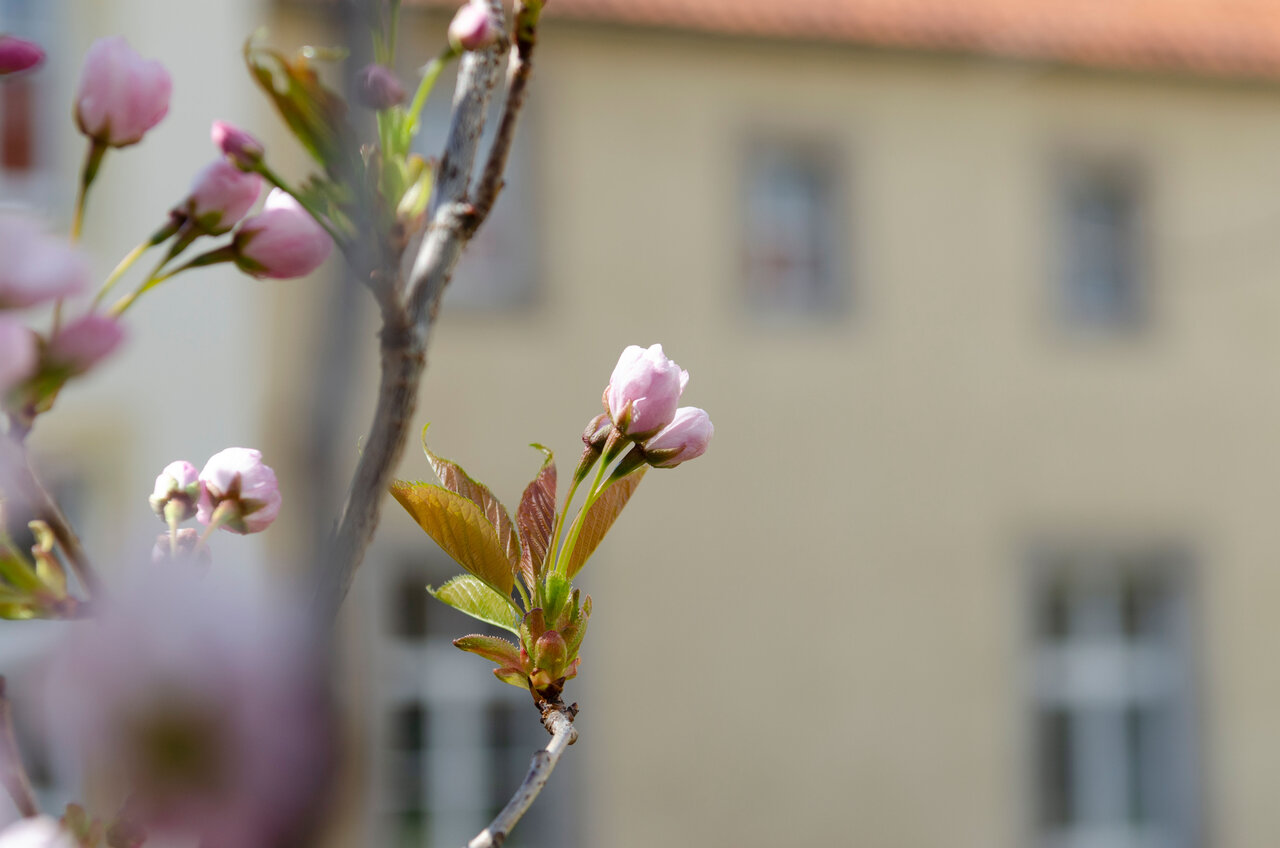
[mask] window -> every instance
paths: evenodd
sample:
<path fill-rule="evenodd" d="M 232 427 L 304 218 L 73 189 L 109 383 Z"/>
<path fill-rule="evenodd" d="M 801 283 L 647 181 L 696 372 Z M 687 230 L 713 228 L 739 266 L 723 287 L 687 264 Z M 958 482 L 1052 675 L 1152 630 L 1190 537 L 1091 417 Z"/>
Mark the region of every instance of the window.
<path fill-rule="evenodd" d="M 512 145 L 499 198 L 485 222 L 462 254 L 444 297 L 444 303 L 465 308 L 497 310 L 525 307 L 534 300 L 538 267 L 535 229 L 536 213 L 532 206 L 530 179 L 533 170 L 527 140 L 531 106 L 526 102 Z M 423 113 L 423 130 L 415 142 L 415 151 L 429 159 L 440 157 L 448 129 L 453 79 L 442 74 Z M 476 162 L 474 178 L 482 169 L 500 117 L 503 98 L 501 89 L 494 91 Z"/>
<path fill-rule="evenodd" d="M 836 155 L 820 143 L 757 141 L 750 144 L 745 157 L 742 244 L 747 303 L 752 311 L 762 316 L 781 315 L 818 316 L 843 306 L 846 295 L 840 252 L 845 242 L 841 235 L 838 195 L 840 181 Z"/>
<path fill-rule="evenodd" d="M 1133 167 L 1123 162 L 1077 162 L 1064 167 L 1057 191 L 1060 208 L 1060 307 L 1066 324 L 1079 327 L 1120 328 L 1136 326 L 1144 317 L 1144 279 L 1142 229 L 1143 207 L 1138 176 Z"/>
<path fill-rule="evenodd" d="M 439 848 L 466 844 L 502 807 L 523 778 L 534 752 L 548 741 L 528 693 L 495 680 L 490 671 L 493 665 L 453 647 L 450 640 L 466 633 L 485 632 L 510 637 L 506 632 L 485 626 L 428 596 L 425 585 L 439 585 L 461 570 L 440 553 L 426 560 L 420 551 L 408 557 L 383 582 L 381 605 L 375 618 L 383 631 L 379 636 L 376 734 L 378 748 L 370 796 L 375 804 L 372 843 L 397 848 Z M 571 817 L 563 815 L 575 765 L 563 759 L 539 800 L 504 843 L 508 846 L 574 845 Z"/>
<path fill-rule="evenodd" d="M 1193 848 L 1198 842 L 1189 608 L 1189 574 L 1182 557 L 1168 551 L 1088 551 L 1044 555 L 1035 574 L 1032 609 L 1033 793 L 1035 830 L 1042 848 Z"/>

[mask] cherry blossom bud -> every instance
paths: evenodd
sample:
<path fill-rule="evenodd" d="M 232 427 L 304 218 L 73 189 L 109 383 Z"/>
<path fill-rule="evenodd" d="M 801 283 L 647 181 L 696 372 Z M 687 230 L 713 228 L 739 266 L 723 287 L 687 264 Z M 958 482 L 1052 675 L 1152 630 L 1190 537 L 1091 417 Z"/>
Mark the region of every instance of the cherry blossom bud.
<path fill-rule="evenodd" d="M 94 41 L 86 55 L 75 106 L 76 120 L 80 130 L 103 145 L 121 147 L 136 143 L 167 114 L 171 92 L 171 80 L 165 68 L 157 61 L 143 59 L 131 49 L 123 37 L 117 36 Z"/>
<path fill-rule="evenodd" d="M 715 430 L 707 413 L 701 409 L 693 407 L 682 407 L 677 410 L 673 422 L 644 443 L 643 449 L 646 460 L 655 467 L 670 468 L 702 455 L 706 450 Z"/>
<path fill-rule="evenodd" d="M 22 308 L 77 294 L 84 289 L 90 277 L 90 268 L 84 256 L 61 239 L 49 237 L 30 221 L 13 216 L 0 217 L 0 255 L 5 259 L 0 265 L 0 309 Z"/>
<path fill-rule="evenodd" d="M 277 517 L 282 501 L 274 471 L 262 462 L 261 451 L 233 446 L 215 454 L 206 464 L 199 476 L 204 488 L 199 500 L 197 521 L 208 526 L 214 519 L 215 511 L 221 508 L 223 512 L 219 517 L 221 528 L 240 534 L 256 533 L 266 529 Z"/>
<path fill-rule="evenodd" d="M 688 373 L 666 357 L 659 343 L 646 349 L 632 345 L 625 348 L 613 372 L 604 396 L 605 407 L 618 430 L 629 437 L 641 439 L 653 434 L 671 422 L 675 414 L 681 394 L 688 381 Z"/>
<path fill-rule="evenodd" d="M 251 276 L 283 279 L 304 276 L 317 268 L 328 258 L 333 246 L 332 239 L 322 226 L 288 193 L 276 187 L 269 195 L 262 212 L 245 220 L 237 232 L 233 244 L 236 264 Z"/>
<path fill-rule="evenodd" d="M 63 326 L 50 340 L 46 353 L 47 358 L 54 367 L 67 371 L 72 376 L 82 374 L 88 371 L 117 348 L 124 338 L 123 324 L 117 319 L 108 315 L 91 314 Z"/>
<path fill-rule="evenodd" d="M 264 149 L 261 143 L 249 133 L 223 121 L 216 121 L 212 124 L 211 136 L 213 143 L 241 170 L 253 170 L 263 161 Z"/>
<path fill-rule="evenodd" d="M 199 479 L 199 473 L 194 465 L 186 461 L 174 461 L 165 467 L 156 479 L 154 491 L 149 500 L 151 508 L 162 521 L 168 522 L 170 518 L 165 511 L 172 512 L 174 522 L 184 521 L 195 516 L 202 492 L 202 485 Z"/>
<path fill-rule="evenodd" d="M 200 533 L 193 528 L 181 528 L 176 533 L 176 550 L 168 533 L 158 535 L 151 554 L 152 565 L 163 565 L 176 564 L 193 566 L 200 572 L 206 571 L 212 566 L 212 554 L 208 545 L 199 545 Z"/>
<path fill-rule="evenodd" d="M 502 26 L 494 17 L 482 0 L 474 0 L 461 7 L 455 15 L 448 29 L 448 39 L 454 49 L 460 51 L 471 51 L 484 49 L 497 41 L 502 33 Z"/>
<path fill-rule="evenodd" d="M 203 232 L 210 235 L 219 235 L 232 229 L 256 202 L 260 194 L 262 181 L 258 174 L 244 171 L 227 159 L 217 159 L 200 171 L 193 182 L 188 198 L 175 212 L 193 222 Z"/>
<path fill-rule="evenodd" d="M 34 334 L 20 322 L 12 318 L 0 315 L 0 396 L 19 383 L 30 377 L 35 370 L 38 358 L 36 342 Z"/>
<path fill-rule="evenodd" d="M 0 848 L 78 848 L 78 843 L 71 833 L 63 828 L 56 819 L 44 815 L 35 817 L 20 819 L 0 831 Z"/>
<path fill-rule="evenodd" d="M 357 94 L 362 105 L 374 110 L 384 110 L 401 104 L 407 99 L 406 91 L 393 71 L 385 66 L 374 63 L 367 66 L 359 72 Z"/>
<path fill-rule="evenodd" d="M 0 75 L 6 75 L 21 72 L 34 68 L 43 62 L 45 54 L 42 48 L 35 43 L 11 36 L 5 35 L 0 37 Z"/>

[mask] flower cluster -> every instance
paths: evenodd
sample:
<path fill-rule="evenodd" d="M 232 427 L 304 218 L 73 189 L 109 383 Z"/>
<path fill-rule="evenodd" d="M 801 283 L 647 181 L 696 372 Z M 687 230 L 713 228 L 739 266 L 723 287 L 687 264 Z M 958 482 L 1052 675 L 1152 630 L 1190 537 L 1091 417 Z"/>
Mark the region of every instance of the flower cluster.
<path fill-rule="evenodd" d="M 153 553 L 153 562 L 194 558 L 198 564 L 207 565 L 207 549 L 203 543 L 213 531 L 219 529 L 242 535 L 260 532 L 270 526 L 278 515 L 282 500 L 274 471 L 262 461 L 262 454 L 254 449 L 231 447 L 212 456 L 201 471 L 185 460 L 170 462 L 156 478 L 154 490 L 149 500 L 152 510 L 169 527 L 170 533 L 158 536 Z M 179 529 L 179 525 L 193 517 L 207 528 L 201 536 L 189 528 Z"/>
<path fill-rule="evenodd" d="M 633 494 L 649 466 L 671 468 L 704 453 L 714 430 L 704 410 L 677 406 L 689 375 L 664 355 L 661 346 L 625 348 L 604 393 L 605 411 L 589 424 L 582 438 L 588 444 L 576 470 L 564 506 L 557 510 L 556 468 L 549 450 L 541 470 L 524 491 L 514 520 L 488 488 L 470 478 L 459 466 L 425 450 L 441 485 L 395 481 L 390 490 L 415 521 L 468 572 L 429 592 L 438 599 L 480 620 L 509 630 L 519 641 L 474 633 L 454 641 L 455 646 L 496 663 L 495 674 L 502 681 L 528 689 L 539 704 L 558 705 L 565 682 L 577 675 L 581 662 L 579 651 L 591 612 L 591 599 L 572 584 Z M 593 469 L 597 471 L 574 520 L 567 521 L 577 491 Z"/>

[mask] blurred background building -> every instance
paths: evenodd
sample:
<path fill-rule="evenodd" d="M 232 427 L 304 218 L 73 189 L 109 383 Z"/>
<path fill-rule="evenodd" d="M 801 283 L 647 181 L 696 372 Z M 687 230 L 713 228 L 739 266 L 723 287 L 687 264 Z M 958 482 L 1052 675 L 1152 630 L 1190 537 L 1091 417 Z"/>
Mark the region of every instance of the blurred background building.
<path fill-rule="evenodd" d="M 499 208 L 465 257 L 439 326 L 419 413 L 434 446 L 513 503 L 541 460 L 527 442 L 551 445 L 568 465 L 621 347 L 658 342 L 693 376 L 685 399 L 709 410 L 719 430 L 709 455 L 677 471 L 651 473 L 583 579 L 596 605 L 581 678 L 569 684 L 584 735 L 552 780 L 556 790 L 511 845 L 862 845 L 889 848 L 1271 848 L 1280 829 L 1280 615 L 1280 380 L 1280 3 L 1264 0 L 1057 4 L 1043 0 L 796 0 L 552 0 L 541 39 L 532 96 Z M 341 286 L 336 262 L 329 278 L 268 284 L 213 270 L 173 284 L 134 311 L 131 348 L 97 380 L 67 394 L 36 440 L 97 548 L 122 554 L 148 542 L 145 496 L 159 467 L 233 444 L 260 444 L 298 503 L 241 568 L 305 561 L 318 532 L 312 514 L 336 504 L 369 415 L 375 370 L 371 311 Z M 345 614 L 354 760 L 335 843 L 439 848 L 475 832 L 514 787 L 540 732 L 524 697 L 447 642 L 472 626 L 421 591 L 457 569 L 391 503 Z M 176 79 L 173 113 L 140 150 L 113 156 L 89 213 L 90 244 L 104 272 L 158 221 L 211 152 L 207 124 L 221 117 L 260 131 L 284 171 L 306 168 L 239 66 L 240 41 L 265 19 L 278 46 L 344 41 L 345 13 L 324 2 L 173 4 L 150 0 L 2 0 L 0 23 L 50 46 L 51 65 L 0 101 L 0 183 L 6 203 L 65 219 L 80 149 L 66 122 L 78 59 L 93 36 L 124 31 L 142 54 L 163 59 Z M 407 5 L 402 76 L 439 51 L 449 10 Z M 7 670 L 38 651 L 40 629 L 4 630 Z M 423 153 L 439 149 L 448 85 L 429 112 Z M 412 450 L 403 476 L 430 474 Z"/>

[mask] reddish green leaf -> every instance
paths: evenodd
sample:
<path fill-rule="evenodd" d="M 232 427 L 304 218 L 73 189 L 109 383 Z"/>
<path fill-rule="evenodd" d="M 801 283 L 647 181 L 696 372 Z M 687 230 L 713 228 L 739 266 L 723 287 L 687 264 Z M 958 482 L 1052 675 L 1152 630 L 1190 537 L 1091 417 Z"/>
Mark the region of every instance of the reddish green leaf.
<path fill-rule="evenodd" d="M 453 644 L 460 649 L 476 654 L 492 661 L 503 667 L 520 666 L 519 648 L 507 640 L 498 637 L 483 635 L 469 635 L 454 640 Z"/>
<path fill-rule="evenodd" d="M 495 677 L 504 682 L 522 689 L 528 689 L 530 684 L 527 675 L 522 669 L 508 667 L 506 668 L 497 668 L 493 670 Z"/>
<path fill-rule="evenodd" d="M 479 579 L 468 574 L 455 577 L 436 590 L 428 586 L 427 591 L 434 597 L 462 612 L 482 621 L 501 627 L 513 633 L 517 633 L 521 617 L 508 596 L 502 596 Z"/>
<path fill-rule="evenodd" d="M 542 572 L 547 555 L 556 514 L 556 495 L 557 473 L 551 451 L 539 445 L 533 445 L 545 453 L 544 463 L 532 482 L 525 489 L 517 511 L 517 520 L 523 548 L 520 563 L 520 572 L 526 585 L 531 588 L 535 585 Z"/>
<path fill-rule="evenodd" d="M 568 562 L 567 575 L 571 580 L 582 568 L 601 542 L 641 481 L 647 468 L 643 467 L 609 486 L 587 512 Z"/>
<path fill-rule="evenodd" d="M 515 584 L 509 561 L 499 541 L 497 533 L 478 506 L 467 498 L 443 488 L 429 484 L 396 480 L 389 487 L 392 494 L 422 528 L 457 562 L 500 594 L 507 597 Z"/>
<path fill-rule="evenodd" d="M 459 465 L 434 454 L 425 446 L 425 427 L 423 433 L 424 440 L 423 449 L 443 487 L 468 499 L 477 505 L 497 532 L 498 538 L 513 571 L 519 568 L 521 560 L 520 542 L 509 514 L 503 505 L 486 486 L 472 479 Z"/>

